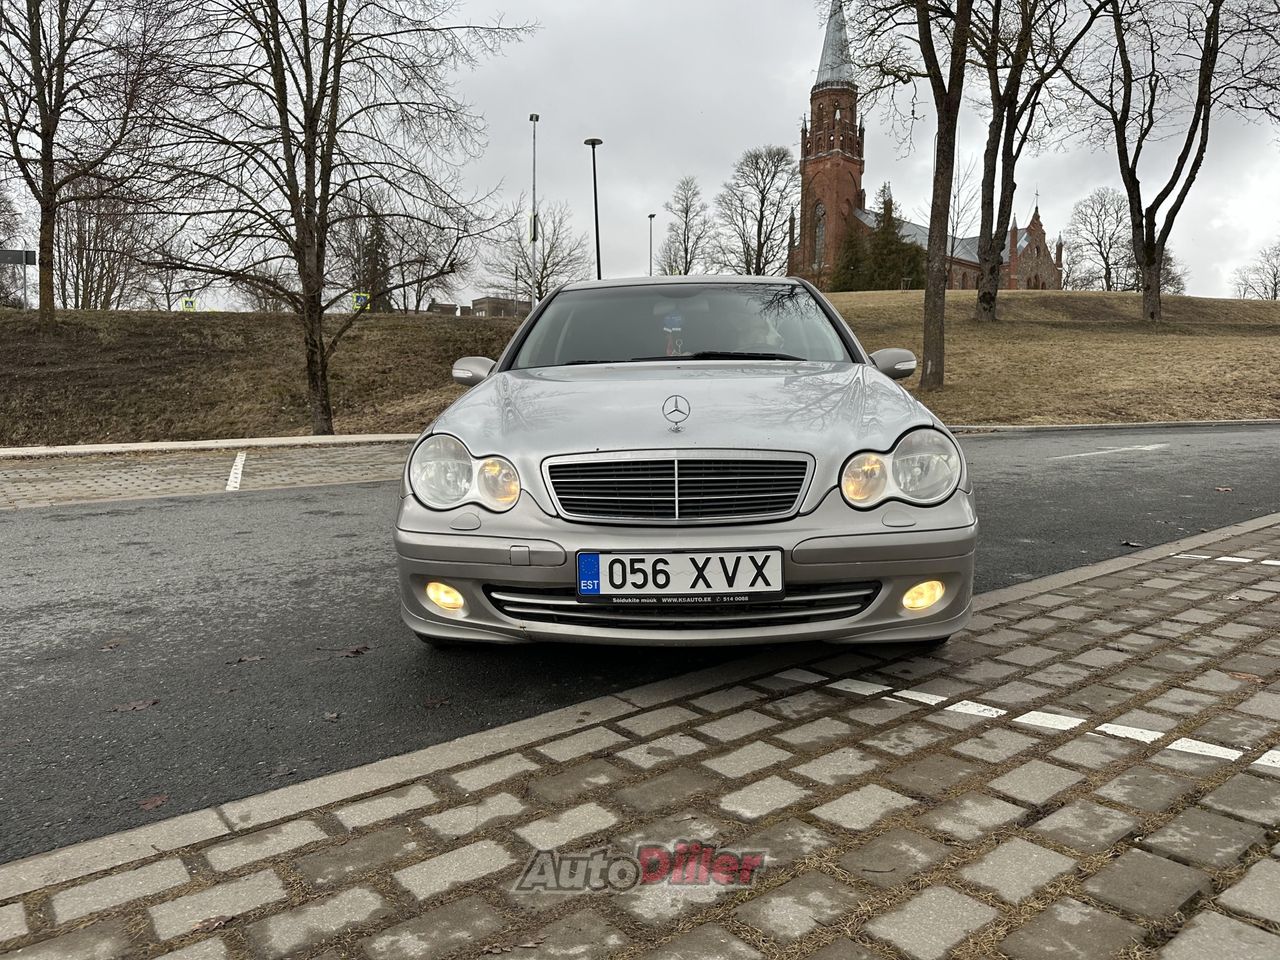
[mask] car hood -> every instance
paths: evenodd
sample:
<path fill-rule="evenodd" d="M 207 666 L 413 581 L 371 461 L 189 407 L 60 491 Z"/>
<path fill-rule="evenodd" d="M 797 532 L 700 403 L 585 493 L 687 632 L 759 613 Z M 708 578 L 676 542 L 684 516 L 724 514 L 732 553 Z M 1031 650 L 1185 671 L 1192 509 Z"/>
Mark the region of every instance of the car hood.
<path fill-rule="evenodd" d="M 823 461 L 864 449 L 887 450 L 907 428 L 936 423 L 927 409 L 896 383 L 866 364 L 765 362 L 747 363 L 661 361 L 516 370 L 495 374 L 462 396 L 432 425 L 431 433 L 447 432 L 464 441 L 475 456 L 502 455 L 530 467 L 548 456 L 615 450 L 695 448 L 804 451 Z M 689 414 L 677 432 L 663 414 L 664 402 L 675 394 L 687 400 Z"/>

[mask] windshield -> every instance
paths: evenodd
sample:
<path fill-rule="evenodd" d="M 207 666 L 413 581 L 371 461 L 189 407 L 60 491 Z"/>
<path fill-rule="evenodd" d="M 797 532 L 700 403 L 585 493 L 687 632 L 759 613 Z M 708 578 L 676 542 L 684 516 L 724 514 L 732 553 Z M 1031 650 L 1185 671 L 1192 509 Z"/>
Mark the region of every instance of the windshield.
<path fill-rule="evenodd" d="M 793 284 L 682 283 L 570 290 L 557 294 L 534 324 L 511 365 L 515 369 L 573 364 L 679 359 L 708 360 L 850 361 L 849 353 L 826 314 L 806 288 Z"/>

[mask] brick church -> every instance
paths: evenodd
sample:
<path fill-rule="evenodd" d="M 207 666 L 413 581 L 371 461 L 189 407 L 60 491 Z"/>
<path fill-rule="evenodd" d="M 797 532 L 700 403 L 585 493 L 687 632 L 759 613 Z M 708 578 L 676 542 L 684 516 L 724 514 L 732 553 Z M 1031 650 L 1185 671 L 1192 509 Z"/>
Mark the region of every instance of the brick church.
<path fill-rule="evenodd" d="M 798 224 L 793 224 L 788 259 L 788 274 L 807 278 L 823 289 L 837 262 L 849 230 L 875 228 L 879 214 L 867 208 L 863 184 L 865 129 L 858 115 L 859 96 L 849 58 L 847 29 L 842 2 L 833 0 L 816 81 L 811 91 L 810 116 L 802 123 L 800 142 L 801 201 Z M 1010 289 L 1062 289 L 1062 244 L 1060 240 L 1051 249 L 1037 206 L 1027 227 L 1019 228 L 1014 220 L 1004 252 L 1002 287 Z M 949 238 L 948 281 L 949 288 L 972 289 L 977 285 L 977 236 Z M 928 226 L 902 220 L 904 238 L 927 248 Z M 915 288 L 923 287 L 924 277 L 903 279 Z"/>

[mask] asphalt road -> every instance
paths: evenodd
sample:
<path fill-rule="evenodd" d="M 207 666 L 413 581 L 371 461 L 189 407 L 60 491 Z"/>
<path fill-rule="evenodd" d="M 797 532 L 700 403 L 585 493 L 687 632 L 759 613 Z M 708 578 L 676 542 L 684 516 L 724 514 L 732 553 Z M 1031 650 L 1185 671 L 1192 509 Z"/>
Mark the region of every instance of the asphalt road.
<path fill-rule="evenodd" d="M 432 652 L 410 637 L 399 621 L 390 545 L 394 483 L 372 483 L 0 512 L 0 730 L 0 862 L 375 760 L 643 682 L 731 659 L 736 652 L 530 646 Z M 1226 524 L 1280 510 L 1280 428 L 1197 428 L 966 436 L 963 440 L 978 487 L 981 530 L 978 590 L 988 590 L 1132 551 Z"/>

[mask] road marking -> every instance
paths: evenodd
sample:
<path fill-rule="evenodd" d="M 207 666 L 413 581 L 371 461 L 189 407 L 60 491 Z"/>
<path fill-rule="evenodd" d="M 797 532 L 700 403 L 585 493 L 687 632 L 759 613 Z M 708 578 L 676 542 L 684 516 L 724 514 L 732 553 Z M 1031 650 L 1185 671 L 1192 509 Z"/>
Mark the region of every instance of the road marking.
<path fill-rule="evenodd" d="M 238 491 L 241 481 L 242 473 L 247 454 L 247 451 L 240 451 L 237 455 L 234 462 L 225 488 L 227 492 L 233 492 Z"/>
<path fill-rule="evenodd" d="M 1013 722 L 1059 730 L 1070 730 L 1084 723 L 1085 719 L 1037 711 L 1032 711 L 1015 718 Z"/>
<path fill-rule="evenodd" d="M 1263 559 L 1258 562 L 1262 565 L 1271 566 L 1280 566 L 1280 560 Z"/>
<path fill-rule="evenodd" d="M 1273 749 L 1264 754 L 1254 761 L 1254 765 L 1258 765 L 1280 769 L 1280 749 Z"/>
<path fill-rule="evenodd" d="M 869 696 L 876 693 L 882 693 L 891 691 L 892 687 L 851 679 L 842 679 L 827 685 L 831 688 L 850 693 Z"/>
<path fill-rule="evenodd" d="M 993 718 L 1005 715 L 1008 712 L 1002 709 L 967 700 L 961 700 L 945 708 L 950 711 L 966 714 Z"/>
<path fill-rule="evenodd" d="M 911 690 L 903 690 L 897 692 L 897 696 L 904 699 L 914 700 L 927 705 L 935 705 L 941 703 L 947 699 L 946 697 L 921 691 Z"/>
<path fill-rule="evenodd" d="M 1158 740 L 1166 734 L 1161 732 L 1142 729 L 1120 724 L 1104 723 L 1094 729 L 1120 738 L 1134 740 L 1146 743 L 1150 743 Z"/>
<path fill-rule="evenodd" d="M 1176 554 L 1172 557 L 1179 559 L 1189 559 L 1202 560 L 1213 559 L 1212 555 L 1186 554 Z"/>
<path fill-rule="evenodd" d="M 1242 755 L 1242 751 L 1188 738 L 1181 738 L 1168 745 L 1167 749 L 1182 752 L 1233 761 Z"/>
<path fill-rule="evenodd" d="M 1051 461 L 1055 460 L 1090 457 L 1124 452 L 1143 451 L 1155 451 L 1168 447 L 1169 443 L 1157 443 L 1155 444 L 1139 445 L 1115 448 L 1110 448 L 1082 453 L 1054 456 L 1046 459 Z"/>
<path fill-rule="evenodd" d="M 1253 559 L 1230 556 L 1222 556 L 1215 559 L 1220 562 L 1237 563 L 1246 564 L 1254 562 Z"/>

